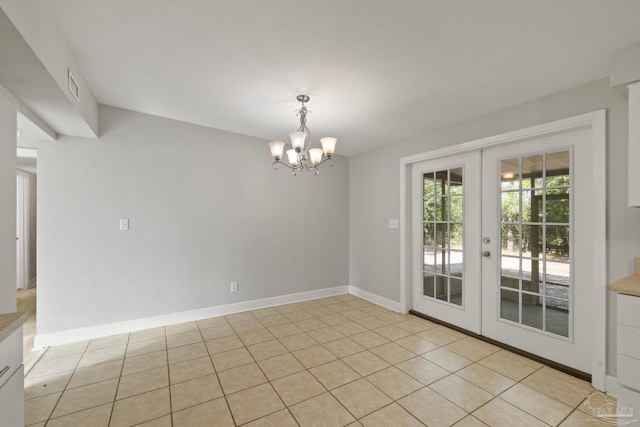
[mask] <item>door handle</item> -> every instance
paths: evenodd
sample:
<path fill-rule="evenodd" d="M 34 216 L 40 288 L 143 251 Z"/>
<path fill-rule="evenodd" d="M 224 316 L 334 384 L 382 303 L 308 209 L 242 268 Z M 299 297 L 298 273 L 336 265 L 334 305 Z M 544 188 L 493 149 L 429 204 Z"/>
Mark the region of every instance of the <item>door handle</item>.
<path fill-rule="evenodd" d="M 491 256 L 491 255 L 490 251 L 487 250 L 483 250 L 481 254 L 482 254 L 482 256 L 487 258 Z"/>

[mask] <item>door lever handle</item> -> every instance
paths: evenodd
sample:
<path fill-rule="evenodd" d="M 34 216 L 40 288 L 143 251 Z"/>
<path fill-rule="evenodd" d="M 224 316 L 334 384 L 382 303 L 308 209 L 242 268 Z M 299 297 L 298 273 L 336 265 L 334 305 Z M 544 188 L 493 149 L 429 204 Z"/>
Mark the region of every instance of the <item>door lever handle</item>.
<path fill-rule="evenodd" d="M 483 257 L 487 257 L 487 258 L 491 256 L 491 255 L 490 251 L 486 250 L 483 250 L 481 254 L 482 254 Z"/>

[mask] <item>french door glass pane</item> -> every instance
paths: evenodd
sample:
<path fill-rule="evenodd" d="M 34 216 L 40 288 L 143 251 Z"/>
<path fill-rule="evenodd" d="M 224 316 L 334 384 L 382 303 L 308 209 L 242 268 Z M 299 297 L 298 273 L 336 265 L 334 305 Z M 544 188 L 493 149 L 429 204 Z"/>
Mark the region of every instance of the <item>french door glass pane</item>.
<path fill-rule="evenodd" d="M 435 251 L 435 260 L 436 270 L 434 271 L 440 275 L 445 275 L 445 270 L 447 262 L 447 250 L 445 249 L 437 248 Z"/>
<path fill-rule="evenodd" d="M 545 320 L 548 331 L 565 337 L 569 335 L 569 310 L 567 302 L 550 298 L 546 298 L 547 303 L 546 312 L 546 319 Z"/>
<path fill-rule="evenodd" d="M 423 246 L 434 246 L 435 244 L 435 227 L 433 222 L 426 222 L 423 226 L 424 230 L 423 239 Z"/>
<path fill-rule="evenodd" d="M 429 199 L 424 201 L 424 208 L 423 221 L 429 223 L 435 220 L 435 211 L 434 200 L 435 199 L 431 198 Z"/>
<path fill-rule="evenodd" d="M 449 197 L 436 197 L 435 202 L 435 211 L 436 221 L 448 221 L 448 207 Z"/>
<path fill-rule="evenodd" d="M 501 187 L 502 191 L 513 190 L 518 190 L 520 187 L 520 176 L 519 159 L 509 159 L 501 162 Z"/>
<path fill-rule="evenodd" d="M 463 207 L 464 188 L 463 181 L 463 167 L 435 171 L 423 174 L 423 237 L 424 259 L 423 263 L 424 281 L 423 292 L 424 296 L 460 306 L 462 305 L 463 283 L 463 232 L 464 228 Z"/>
<path fill-rule="evenodd" d="M 539 189 L 532 190 L 522 190 L 522 222 L 538 223 L 544 220 L 543 199 L 543 190 Z"/>
<path fill-rule="evenodd" d="M 423 175 L 423 192 L 425 195 L 429 195 L 431 196 L 435 194 L 435 190 L 434 175 L 433 173 L 428 173 Z"/>
<path fill-rule="evenodd" d="M 526 294 L 522 294 L 522 323 L 537 329 L 543 329 L 543 311 L 542 300 L 539 295 Z"/>
<path fill-rule="evenodd" d="M 568 193 L 566 194 L 546 194 L 546 222 L 553 223 L 569 223 L 569 214 Z"/>
<path fill-rule="evenodd" d="M 450 196 L 450 208 L 449 210 L 450 218 L 449 218 L 451 222 L 462 222 L 463 214 L 463 203 L 462 196 L 456 196 Z M 461 187 L 455 187 L 460 188 Z"/>
<path fill-rule="evenodd" d="M 502 200 L 501 207 L 502 207 L 501 212 L 502 213 L 501 218 L 502 223 L 520 223 L 520 211 L 519 207 L 520 203 L 520 192 L 515 191 L 504 191 L 501 196 Z"/>
<path fill-rule="evenodd" d="M 503 319 L 510 320 L 515 322 L 519 322 L 519 303 L 520 293 L 503 289 L 501 290 L 500 317 Z"/>
<path fill-rule="evenodd" d="M 569 262 L 569 246 L 570 230 L 569 226 L 547 226 L 545 238 L 546 246 L 546 255 L 548 259 L 553 259 L 557 261 Z"/>
<path fill-rule="evenodd" d="M 544 226 L 540 225 L 534 225 L 522 224 L 522 240 L 523 244 L 522 249 L 522 255 L 527 257 L 536 258 L 540 257 L 542 253 L 543 247 L 542 243 L 543 239 Z"/>
<path fill-rule="evenodd" d="M 424 246 L 424 259 L 423 264 L 424 268 L 423 269 L 424 271 L 435 272 L 435 248 L 430 246 L 426 246 L 425 248 Z"/>
<path fill-rule="evenodd" d="M 449 234 L 448 227 L 449 223 L 435 223 L 435 237 L 436 247 L 447 248 L 449 240 L 448 239 Z"/>
<path fill-rule="evenodd" d="M 436 275 L 435 280 L 436 298 L 443 301 L 448 301 L 448 281 L 446 276 L 440 275 Z"/>
<path fill-rule="evenodd" d="M 520 262 L 519 258 L 506 256 L 501 256 L 501 286 L 505 288 L 519 289 L 520 285 Z"/>
<path fill-rule="evenodd" d="M 458 305 L 462 305 L 462 280 L 458 279 L 450 278 L 450 295 L 451 303 Z"/>
<path fill-rule="evenodd" d="M 423 295 L 433 298 L 435 294 L 434 293 L 434 276 L 433 272 L 429 272 L 425 271 L 424 273 L 423 290 Z"/>
<path fill-rule="evenodd" d="M 522 158 L 522 189 L 535 188 L 541 188 L 543 183 L 542 176 L 543 176 L 544 158 L 542 154 L 538 155 L 535 155 Z"/>
<path fill-rule="evenodd" d="M 501 265 L 500 318 L 565 337 L 569 337 L 569 321 L 571 306 L 571 292 L 572 280 L 570 259 L 571 243 L 571 151 L 552 152 L 502 160 L 500 168 L 501 173 L 500 188 L 501 195 L 500 258 Z"/>
<path fill-rule="evenodd" d="M 455 277 L 462 278 L 463 272 L 463 251 L 450 250 L 450 255 L 449 274 Z"/>

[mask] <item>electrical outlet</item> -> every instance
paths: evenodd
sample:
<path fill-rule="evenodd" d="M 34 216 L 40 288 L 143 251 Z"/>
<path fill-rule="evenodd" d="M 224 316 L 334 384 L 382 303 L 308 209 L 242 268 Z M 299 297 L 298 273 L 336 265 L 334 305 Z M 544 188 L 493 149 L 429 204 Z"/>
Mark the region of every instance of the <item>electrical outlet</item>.
<path fill-rule="evenodd" d="M 233 292 L 238 292 L 238 282 L 231 282 L 230 291 Z"/>

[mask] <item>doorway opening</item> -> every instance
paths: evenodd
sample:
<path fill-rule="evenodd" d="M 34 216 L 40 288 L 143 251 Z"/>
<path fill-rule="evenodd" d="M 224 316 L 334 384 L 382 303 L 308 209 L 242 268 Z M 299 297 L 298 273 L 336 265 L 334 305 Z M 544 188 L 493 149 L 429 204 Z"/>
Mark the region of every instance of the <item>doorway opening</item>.
<path fill-rule="evenodd" d="M 37 223 L 38 178 L 37 169 L 37 150 L 39 141 L 54 141 L 50 130 L 46 131 L 25 115 L 18 111 L 16 121 L 17 128 L 16 149 L 16 192 L 17 196 L 16 223 L 16 256 L 17 278 L 16 284 L 17 292 L 17 310 L 29 313 L 27 320 L 23 327 L 23 349 L 25 372 L 29 370 L 37 360 L 41 352 L 33 350 L 36 331 L 37 291 Z"/>

